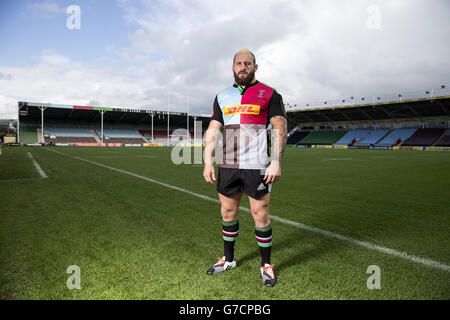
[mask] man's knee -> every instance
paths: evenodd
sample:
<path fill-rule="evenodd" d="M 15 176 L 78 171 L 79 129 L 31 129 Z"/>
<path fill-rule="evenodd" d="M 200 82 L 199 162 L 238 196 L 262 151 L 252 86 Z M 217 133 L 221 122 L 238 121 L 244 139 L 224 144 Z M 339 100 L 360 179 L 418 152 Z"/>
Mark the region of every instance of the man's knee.
<path fill-rule="evenodd" d="M 269 209 L 269 203 L 267 202 L 260 202 L 262 203 L 255 204 L 251 206 L 251 211 L 252 215 L 257 216 L 261 216 L 268 215 Z"/>
<path fill-rule="evenodd" d="M 232 215 L 237 213 L 237 208 L 228 206 L 223 206 L 222 204 L 221 209 L 222 214 L 228 215 Z"/>
<path fill-rule="evenodd" d="M 239 206 L 229 203 L 222 203 L 221 206 L 221 212 L 223 220 L 227 222 L 233 221 L 236 217 L 238 212 Z"/>

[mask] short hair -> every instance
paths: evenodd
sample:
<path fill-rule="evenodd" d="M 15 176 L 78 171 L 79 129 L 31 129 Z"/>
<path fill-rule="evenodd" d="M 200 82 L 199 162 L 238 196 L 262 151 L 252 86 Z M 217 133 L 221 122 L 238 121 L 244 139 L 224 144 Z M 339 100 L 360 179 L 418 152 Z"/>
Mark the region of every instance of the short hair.
<path fill-rule="evenodd" d="M 235 62 L 236 55 L 241 54 L 248 54 L 252 56 L 254 64 L 256 65 L 256 60 L 255 56 L 250 50 L 246 48 L 244 48 L 240 49 L 237 53 L 236 52 L 233 58 L 233 65 Z"/>

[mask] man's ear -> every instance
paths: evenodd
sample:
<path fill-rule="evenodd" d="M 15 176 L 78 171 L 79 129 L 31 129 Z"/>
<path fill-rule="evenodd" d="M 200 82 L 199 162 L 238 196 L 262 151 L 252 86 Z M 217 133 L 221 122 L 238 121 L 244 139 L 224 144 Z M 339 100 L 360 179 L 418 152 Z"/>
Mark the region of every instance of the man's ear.
<path fill-rule="evenodd" d="M 258 68 L 258 64 L 255 64 L 255 70 L 256 72 Z"/>

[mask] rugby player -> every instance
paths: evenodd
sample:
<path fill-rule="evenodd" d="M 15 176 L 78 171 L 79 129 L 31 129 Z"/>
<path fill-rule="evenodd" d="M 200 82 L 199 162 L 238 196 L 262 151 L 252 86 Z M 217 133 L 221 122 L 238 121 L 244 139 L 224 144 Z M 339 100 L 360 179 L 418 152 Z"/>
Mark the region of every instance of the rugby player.
<path fill-rule="evenodd" d="M 273 88 L 257 80 L 255 74 L 258 68 L 254 54 L 247 49 L 242 49 L 234 55 L 232 67 L 235 83 L 231 86 L 219 92 L 215 98 L 211 119 L 205 138 L 204 169 L 203 174 L 205 181 L 214 184 L 216 180 L 215 170 L 213 160 L 220 135 L 223 136 L 221 160 L 218 165 L 217 190 L 221 206 L 222 230 L 224 249 L 224 256 L 218 259 L 217 263 L 207 270 L 207 274 L 219 274 L 236 266 L 236 260 L 234 254 L 234 246 L 239 233 L 238 211 L 243 192 L 249 197 L 250 208 L 255 224 L 255 237 L 260 250 L 261 258 L 261 272 L 263 284 L 271 288 L 277 283 L 273 265 L 270 260 L 272 243 L 272 226 L 269 216 L 269 203 L 272 184 L 280 179 L 281 173 L 281 161 L 287 137 L 287 124 L 286 115 L 281 95 Z M 269 158 L 268 137 L 268 129 L 271 125 L 272 153 Z"/>

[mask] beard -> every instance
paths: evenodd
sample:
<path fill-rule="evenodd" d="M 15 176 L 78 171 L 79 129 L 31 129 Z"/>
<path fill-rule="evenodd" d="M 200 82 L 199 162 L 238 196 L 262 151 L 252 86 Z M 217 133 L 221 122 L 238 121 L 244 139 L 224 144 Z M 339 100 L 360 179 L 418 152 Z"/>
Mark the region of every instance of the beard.
<path fill-rule="evenodd" d="M 241 86 L 246 86 L 250 84 L 254 78 L 255 76 L 255 72 L 254 70 L 248 72 L 246 77 L 242 78 L 238 74 L 233 71 L 234 76 L 236 84 L 240 85 Z"/>

